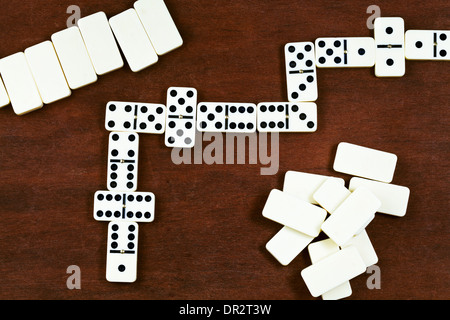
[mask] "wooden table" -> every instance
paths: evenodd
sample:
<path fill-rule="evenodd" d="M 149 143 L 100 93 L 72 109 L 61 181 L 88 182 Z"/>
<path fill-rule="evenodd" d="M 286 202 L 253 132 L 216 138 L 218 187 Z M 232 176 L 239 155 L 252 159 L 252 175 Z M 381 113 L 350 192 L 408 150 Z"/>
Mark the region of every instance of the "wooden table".
<path fill-rule="evenodd" d="M 112 284 L 105 280 L 107 224 L 93 220 L 93 194 L 106 188 L 107 150 L 108 133 L 104 128 L 105 105 L 112 100 L 164 103 L 169 86 L 191 86 L 198 89 L 200 101 L 258 102 L 287 100 L 283 48 L 287 42 L 310 41 L 327 36 L 372 36 L 373 32 L 366 27 L 368 1 L 324 1 L 262 0 L 208 1 L 166 0 L 167 5 L 185 41 L 183 47 L 161 58 L 157 64 L 137 74 L 130 71 L 128 66 L 99 78 L 97 83 L 73 92 L 71 97 L 24 116 L 16 116 L 10 106 L 0 109 L 0 299 L 91 299 L 220 300 L 224 299 L 277 300 L 312 299 L 299 273 L 311 263 L 305 250 L 287 267 L 282 266 L 265 250 L 265 244 L 282 226 L 263 218 L 261 213 L 270 190 L 282 187 L 285 172 L 291 170 L 337 176 L 349 181 L 350 177 L 333 171 L 332 165 L 338 143 L 343 141 L 395 153 L 399 158 L 393 183 L 409 187 L 411 194 L 407 215 L 401 218 L 378 214 L 367 230 L 379 257 L 381 289 L 368 290 L 366 283 L 371 274 L 364 274 L 351 281 L 353 295 L 348 299 L 450 299 L 449 178 L 450 161 L 449 62 L 407 61 L 407 74 L 401 78 L 375 78 L 373 69 L 319 69 L 319 130 L 313 134 L 280 134 L 279 139 L 279 169 L 276 175 L 261 176 L 262 164 L 173 164 L 170 149 L 165 147 L 163 136 L 141 135 L 139 175 L 139 191 L 151 191 L 157 196 L 156 221 L 140 227 L 138 281 L 133 284 Z M 54 33 L 66 27 L 67 8 L 73 1 L 30 1 L 11 0 L 2 4 L 0 15 L 1 44 L 0 55 L 4 57 L 46 40 Z M 376 1 L 383 16 L 402 16 L 408 29 L 450 29 L 450 6 L 442 1 L 411 1 L 404 5 L 388 1 Z M 110 17 L 133 6 L 133 1 L 77 0 L 82 17 L 103 10 Z M 82 290 L 68 290 L 66 269 L 72 265 L 80 266 Z M 211 143 L 204 140 L 203 149 Z"/>

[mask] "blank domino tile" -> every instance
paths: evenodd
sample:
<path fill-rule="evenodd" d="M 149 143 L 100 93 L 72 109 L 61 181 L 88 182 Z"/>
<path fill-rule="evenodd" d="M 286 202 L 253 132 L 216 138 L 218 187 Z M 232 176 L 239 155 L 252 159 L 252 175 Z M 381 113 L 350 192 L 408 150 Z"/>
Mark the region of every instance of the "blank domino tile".
<path fill-rule="evenodd" d="M 344 179 L 309 173 L 293 171 L 287 171 L 285 175 L 283 190 L 286 193 L 302 199 L 313 204 L 318 204 L 315 200 L 313 196 L 317 189 L 329 178 L 337 180 L 343 187 L 345 183 Z"/>
<path fill-rule="evenodd" d="M 270 193 L 262 213 L 264 217 L 289 227 L 312 237 L 316 237 L 320 232 L 321 225 L 325 219 L 327 214 L 325 210 L 281 191 L 274 188 Z"/>
<path fill-rule="evenodd" d="M 313 243 L 308 246 L 308 251 L 312 264 L 316 263 L 332 254 L 339 252 L 340 249 L 339 246 L 330 239 L 327 239 L 319 241 Z M 346 281 L 334 288 L 322 294 L 323 300 L 337 300 L 345 298 L 351 296 L 352 292 L 351 286 L 349 281 Z"/>
<path fill-rule="evenodd" d="M 104 12 L 99 12 L 83 18 L 78 21 L 78 26 L 80 30 L 90 57 L 97 74 L 102 75 L 113 71 L 122 68 L 124 64 L 118 47 L 106 15 Z"/>
<path fill-rule="evenodd" d="M 3 82 L 0 77 L 0 108 L 5 106 L 9 104 L 10 102 L 9 97 L 4 86 Z"/>
<path fill-rule="evenodd" d="M 53 45 L 51 41 L 46 41 L 26 49 L 25 54 L 26 58 L 31 70 L 42 99 L 45 104 L 49 104 L 65 98 L 71 96 L 71 91 L 68 85 Z"/>
<path fill-rule="evenodd" d="M 406 59 L 413 60 L 450 60 L 450 30 L 407 30 L 405 34 L 405 53 Z"/>
<path fill-rule="evenodd" d="M 359 253 L 355 247 L 352 246 L 341 250 L 326 257 L 306 268 L 301 271 L 301 275 L 312 296 L 317 297 L 356 277 L 365 272 L 366 266 Z"/>
<path fill-rule="evenodd" d="M 37 87 L 27 61 L 23 52 L 20 52 L 4 58 L 0 60 L 0 73 L 3 80 L 14 110 L 17 115 L 22 115 L 43 107 L 43 104 Z"/>
<path fill-rule="evenodd" d="M 51 38 L 60 62 L 70 88 L 74 90 L 96 82 L 98 78 L 88 53 L 79 29 L 78 27 L 71 27 L 58 32 L 52 35 Z"/>
<path fill-rule="evenodd" d="M 330 213 L 333 213 L 336 209 L 351 193 L 338 179 L 329 178 L 320 186 L 314 194 L 313 197 L 318 204 Z"/>
<path fill-rule="evenodd" d="M 134 3 L 134 7 L 137 12 L 142 23 L 152 43 L 154 48 L 158 55 L 163 55 L 183 45 L 183 40 L 163 0 L 140 0 Z"/>
<path fill-rule="evenodd" d="M 410 193 L 410 189 L 406 187 L 375 181 L 354 177 L 350 181 L 349 189 L 352 191 L 361 186 L 363 186 L 371 191 L 381 202 L 381 206 L 378 210 L 378 212 L 392 215 L 401 217 L 405 216 L 407 209 Z"/>
<path fill-rule="evenodd" d="M 285 226 L 266 244 L 266 248 L 282 265 L 287 266 L 296 257 L 310 243 L 315 239 L 312 237 Z"/>
<path fill-rule="evenodd" d="M 333 167 L 335 171 L 347 174 L 388 183 L 392 182 L 398 157 L 394 154 L 364 147 L 348 143 L 340 143 L 338 147 Z"/>
<path fill-rule="evenodd" d="M 339 245 L 342 246 L 354 236 L 366 228 L 369 223 L 374 219 L 376 211 L 380 208 L 381 202 L 367 189 L 363 187 L 358 188 L 349 196 L 344 201 L 322 225 L 322 230 L 335 242 Z"/>
<path fill-rule="evenodd" d="M 378 262 L 378 257 L 368 235 L 365 229 L 361 233 L 355 236 L 349 241 L 341 247 L 344 248 L 351 246 L 354 246 L 358 251 L 367 267 L 374 265 Z"/>
<path fill-rule="evenodd" d="M 138 72 L 154 64 L 158 61 L 158 57 L 135 10 L 133 9 L 129 9 L 109 19 L 109 22 L 115 36 L 123 52 L 130 67 L 133 72 Z"/>

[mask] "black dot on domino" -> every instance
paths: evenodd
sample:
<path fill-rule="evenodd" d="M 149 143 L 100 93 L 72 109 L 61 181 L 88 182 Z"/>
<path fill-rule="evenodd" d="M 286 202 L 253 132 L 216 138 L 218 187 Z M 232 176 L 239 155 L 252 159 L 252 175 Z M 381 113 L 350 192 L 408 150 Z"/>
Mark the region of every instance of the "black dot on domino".
<path fill-rule="evenodd" d="M 388 66 L 393 66 L 394 64 L 394 60 L 392 59 L 388 59 L 387 58 L 386 63 Z"/>
<path fill-rule="evenodd" d="M 176 97 L 177 95 L 177 91 L 175 90 L 171 90 L 170 93 L 171 97 Z"/>
<path fill-rule="evenodd" d="M 289 46 L 288 49 L 289 52 L 291 53 L 295 52 L 295 47 L 293 46 Z"/>
<path fill-rule="evenodd" d="M 416 48 L 420 48 L 418 49 L 422 48 L 423 44 L 421 41 L 417 41 L 415 44 Z"/>
<path fill-rule="evenodd" d="M 119 265 L 118 267 L 118 271 L 120 272 L 124 272 L 126 269 L 127 268 L 123 265 Z"/>
<path fill-rule="evenodd" d="M 125 111 L 127 112 L 131 112 L 132 110 L 132 106 L 128 105 L 125 107 Z"/>
<path fill-rule="evenodd" d="M 325 41 L 322 40 L 318 42 L 318 46 L 322 48 L 325 47 L 326 43 L 325 45 Z"/>
<path fill-rule="evenodd" d="M 203 122 L 200 122 L 200 128 L 205 129 L 207 127 L 207 123 L 205 121 L 201 121 Z"/>
<path fill-rule="evenodd" d="M 315 123 L 311 121 L 310 120 L 307 124 L 308 128 L 312 129 L 313 128 L 315 127 Z"/>
<path fill-rule="evenodd" d="M 393 28 L 391 27 L 387 27 L 386 30 L 387 35 L 388 34 L 392 34 L 393 32 Z"/>
<path fill-rule="evenodd" d="M 358 51 L 358 54 L 362 56 L 365 54 L 365 49 L 364 48 L 360 48 Z"/>
<path fill-rule="evenodd" d="M 112 104 L 110 105 L 109 106 L 109 110 L 113 112 L 116 110 L 116 105 Z"/>
<path fill-rule="evenodd" d="M 445 57 L 447 54 L 446 50 L 442 50 L 439 52 L 442 57 Z"/>
<path fill-rule="evenodd" d="M 323 57 L 320 57 L 318 60 L 319 63 L 324 64 L 326 61 L 327 60 Z"/>

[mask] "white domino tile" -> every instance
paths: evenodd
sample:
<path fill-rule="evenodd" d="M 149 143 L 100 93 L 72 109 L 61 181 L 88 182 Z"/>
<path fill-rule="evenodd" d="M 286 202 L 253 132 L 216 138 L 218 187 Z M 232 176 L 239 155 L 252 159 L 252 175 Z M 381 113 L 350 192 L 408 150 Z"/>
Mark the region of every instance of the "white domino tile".
<path fill-rule="evenodd" d="M 182 38 L 163 0 L 140 0 L 134 3 L 134 7 L 137 12 L 142 23 L 158 55 L 163 55 L 182 46 L 183 42 Z"/>
<path fill-rule="evenodd" d="M 2 79 L 0 77 L 0 108 L 1 108 L 9 104 L 10 102 L 10 100 L 7 92 L 3 83 Z"/>
<path fill-rule="evenodd" d="M 111 221 L 108 226 L 107 256 L 106 263 L 106 277 L 107 281 L 112 282 L 131 283 L 136 281 L 137 277 L 138 236 L 139 232 L 139 227 L 136 222 L 120 221 Z"/>
<path fill-rule="evenodd" d="M 333 213 L 336 209 L 351 193 L 341 182 L 340 180 L 330 178 L 325 181 L 313 195 L 314 200 L 322 207 L 330 213 Z"/>
<path fill-rule="evenodd" d="M 365 272 L 366 266 L 359 253 L 355 247 L 351 246 L 341 250 L 326 257 L 306 268 L 301 271 L 301 275 L 312 296 L 317 297 L 322 295 L 327 292 Z"/>
<path fill-rule="evenodd" d="M 43 107 L 43 103 L 29 66 L 24 53 L 20 52 L 4 58 L 0 60 L 0 73 L 3 80 L 11 102 L 14 112 L 18 115 L 22 115 L 41 108 Z"/>
<path fill-rule="evenodd" d="M 367 267 L 374 265 L 378 262 L 378 257 L 373 246 L 369 237 L 366 230 L 364 230 L 359 234 L 350 239 L 346 244 L 341 247 L 344 248 L 351 246 L 354 246 L 358 251 Z"/>
<path fill-rule="evenodd" d="M 366 228 L 369 223 L 373 220 L 377 211 L 381 207 L 381 203 L 368 189 L 361 187 L 353 191 L 351 195 L 347 197 L 344 201 L 328 218 L 321 226 L 323 232 L 337 244 L 341 246 L 345 244 L 354 236 Z"/>
<path fill-rule="evenodd" d="M 338 245 L 328 238 L 328 239 L 323 240 L 312 243 L 308 246 L 308 251 L 312 264 L 314 264 L 327 257 L 335 253 L 339 252 L 340 249 Z M 322 294 L 322 300 L 337 300 L 345 298 L 351 296 L 352 292 L 351 286 L 349 281 L 346 281 L 334 288 Z"/>
<path fill-rule="evenodd" d="M 58 32 L 52 35 L 51 38 L 61 65 L 70 88 L 75 90 L 96 82 L 98 78 L 88 53 L 82 37 L 79 28 L 74 26 Z"/>
<path fill-rule="evenodd" d="M 297 231 L 291 228 L 284 226 L 266 245 L 267 251 L 271 253 L 279 263 L 285 266 L 289 265 L 300 253 L 304 249 L 314 240 L 314 237 L 305 234 Z"/>
<path fill-rule="evenodd" d="M 71 96 L 71 91 L 68 85 L 53 45 L 51 41 L 46 41 L 31 47 L 30 47 L 25 50 L 25 55 L 36 83 L 42 99 L 45 104 L 49 104 L 65 98 Z"/>
<path fill-rule="evenodd" d="M 315 55 L 314 44 L 311 42 L 298 42 L 294 43 L 289 43 L 285 45 L 286 86 L 287 84 L 288 101 L 292 102 L 309 101 L 316 101 L 318 97 L 318 92 L 317 75 L 315 61 Z"/>
<path fill-rule="evenodd" d="M 303 172 L 293 171 L 287 171 L 285 175 L 284 183 L 283 188 L 283 192 L 294 196 L 304 200 L 313 204 L 318 204 L 313 195 L 317 190 L 326 180 L 330 178 L 337 181 L 343 188 L 345 183 L 344 179 L 322 175 Z"/>
<path fill-rule="evenodd" d="M 374 26 L 374 35 L 376 48 L 375 75 L 378 77 L 401 77 L 405 75 L 405 29 L 404 20 L 400 17 L 379 17 L 375 19 Z"/>
<path fill-rule="evenodd" d="M 134 102 L 130 102 L 110 101 L 107 105 L 106 110 L 105 123 L 105 127 L 108 131 L 131 132 L 150 134 L 163 134 L 165 130 L 166 112 L 166 106 L 161 104 L 157 104 Z"/>
<path fill-rule="evenodd" d="M 138 72 L 154 64 L 158 61 L 158 57 L 135 10 L 133 9 L 129 9 L 121 13 L 110 18 L 109 23 L 127 61 L 130 68 L 133 72 Z"/>
<path fill-rule="evenodd" d="M 402 217 L 406 215 L 406 213 L 410 195 L 410 189 L 406 187 L 375 181 L 359 178 L 354 176 L 350 181 L 349 189 L 352 191 L 361 186 L 363 186 L 371 191 L 381 202 L 381 206 L 378 210 L 379 213 L 382 213 Z"/>
<path fill-rule="evenodd" d="M 240 103 L 218 102 L 202 102 L 198 104 L 197 113 L 197 130 L 200 132 L 214 132 L 237 133 L 252 133 L 256 132 L 256 122 L 257 116 L 256 105 L 251 103 Z"/>
<path fill-rule="evenodd" d="M 312 237 L 316 237 L 320 232 L 321 226 L 327 215 L 326 211 L 301 199 L 295 197 L 274 188 L 270 193 L 263 210 L 262 214 L 266 218 L 291 228 Z"/>
<path fill-rule="evenodd" d="M 450 30 L 407 30 L 405 34 L 405 53 L 406 59 L 413 60 L 439 60 L 446 61 L 450 60 Z"/>
<path fill-rule="evenodd" d="M 257 105 L 257 128 L 259 132 L 303 132 L 307 133 L 316 132 L 318 127 L 317 105 L 313 102 L 300 102 L 296 103 L 292 102 L 262 102 Z"/>
<path fill-rule="evenodd" d="M 347 143 L 340 143 L 338 146 L 333 167 L 335 171 L 347 174 L 374 180 L 390 183 L 393 179 L 394 174 L 397 162 L 397 156 L 394 154 L 369 148 Z"/>
<path fill-rule="evenodd" d="M 319 38 L 315 40 L 316 52 L 316 63 L 318 67 L 327 68 L 363 67 L 373 67 L 375 63 L 375 43 L 374 38 L 368 37 L 358 37 L 340 38 L 332 37 L 330 38 Z"/>
<path fill-rule="evenodd" d="M 105 13 L 103 12 L 97 12 L 97 13 L 81 18 L 78 22 L 78 26 L 80 30 L 88 52 L 95 70 L 98 75 L 103 75 L 123 67 L 124 63 L 123 62 L 122 57 Z"/>
<path fill-rule="evenodd" d="M 127 221 L 143 223 L 149 223 L 154 221 L 155 215 L 155 195 L 150 192 L 121 192 L 99 191 L 95 193 L 94 202 L 94 219 L 98 221 L 118 221 L 122 220 Z"/>

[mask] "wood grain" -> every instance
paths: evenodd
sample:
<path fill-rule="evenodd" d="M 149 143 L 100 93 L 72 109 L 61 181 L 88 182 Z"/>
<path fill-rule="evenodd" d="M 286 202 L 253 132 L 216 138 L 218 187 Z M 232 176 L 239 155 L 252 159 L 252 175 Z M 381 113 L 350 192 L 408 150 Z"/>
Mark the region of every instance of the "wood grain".
<path fill-rule="evenodd" d="M 212 299 L 291 300 L 312 299 L 299 273 L 311 261 L 303 251 L 288 267 L 283 267 L 264 249 L 265 243 L 282 227 L 262 217 L 261 211 L 271 188 L 282 188 L 285 171 L 292 170 L 339 176 L 349 181 L 350 177 L 333 172 L 332 165 L 337 144 L 345 141 L 397 154 L 399 160 L 393 183 L 410 187 L 411 196 L 407 214 L 403 219 L 379 214 L 367 229 L 379 257 L 381 290 L 369 290 L 366 285 L 368 273 L 352 280 L 353 295 L 348 299 L 450 299 L 449 191 L 450 163 L 449 62 L 407 61 L 406 76 L 396 79 L 378 79 L 372 69 L 319 69 L 319 131 L 313 134 L 280 134 L 278 174 L 270 176 L 260 176 L 262 164 L 230 165 L 175 165 L 171 159 L 171 150 L 165 147 L 162 136 L 142 136 L 140 145 L 139 190 L 154 192 L 157 198 L 156 221 L 140 229 L 138 282 L 128 285 L 107 283 L 105 276 L 107 224 L 95 221 L 92 216 L 94 192 L 106 189 L 107 149 L 108 133 L 104 128 L 105 104 L 112 100 L 164 103 L 166 89 L 171 86 L 191 86 L 199 89 L 199 100 L 253 102 L 286 100 L 283 47 L 286 42 L 311 41 L 324 36 L 373 36 L 366 26 L 368 1 L 218 0 L 165 0 L 184 39 L 183 47 L 161 58 L 157 64 L 135 75 L 126 67 L 102 77 L 95 84 L 73 92 L 71 97 L 22 117 L 16 116 L 10 106 L 0 109 L 0 299 Z M 65 28 L 69 1 L 11 0 L 2 4 L 0 15 L 0 56 L 4 57 L 50 38 L 51 34 Z M 377 1 L 383 16 L 402 16 L 408 29 L 449 29 L 450 6 L 448 2 L 433 0 L 403 2 Z M 134 1 L 78 0 L 82 15 L 103 11 L 110 17 L 131 7 Z M 66 268 L 77 264 L 81 270 L 81 290 L 68 290 Z"/>

